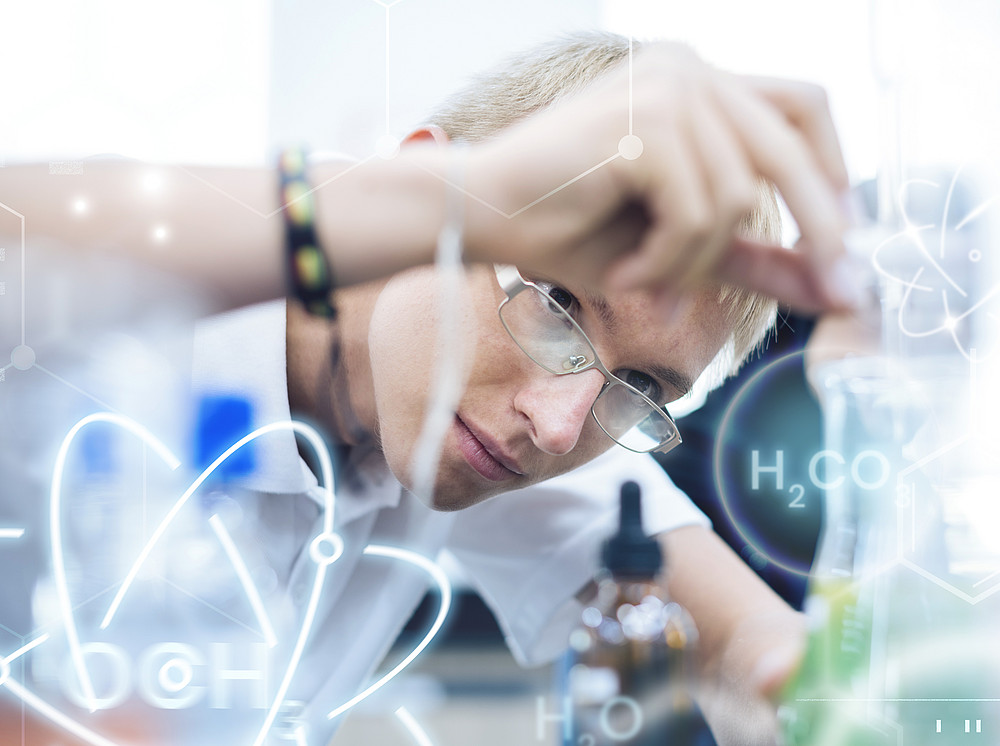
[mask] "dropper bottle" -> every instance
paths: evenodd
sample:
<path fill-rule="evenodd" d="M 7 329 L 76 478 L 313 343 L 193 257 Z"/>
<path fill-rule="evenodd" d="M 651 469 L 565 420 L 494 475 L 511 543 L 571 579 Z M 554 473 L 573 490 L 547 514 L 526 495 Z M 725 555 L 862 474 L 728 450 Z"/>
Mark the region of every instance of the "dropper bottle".
<path fill-rule="evenodd" d="M 677 603 L 670 601 L 663 583 L 664 557 L 659 541 L 643 534 L 639 485 L 630 481 L 622 486 L 619 530 L 603 545 L 602 564 L 596 599 L 583 610 L 581 621 L 570 637 L 571 659 L 568 682 L 572 716 L 572 743 L 588 746 L 687 743 L 687 735 L 697 720 L 692 698 L 697 632 L 689 613 Z"/>

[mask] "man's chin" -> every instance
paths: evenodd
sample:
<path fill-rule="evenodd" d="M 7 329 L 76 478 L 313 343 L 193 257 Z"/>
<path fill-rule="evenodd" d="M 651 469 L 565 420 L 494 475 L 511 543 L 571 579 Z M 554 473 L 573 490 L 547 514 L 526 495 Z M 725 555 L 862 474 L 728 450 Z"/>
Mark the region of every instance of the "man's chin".
<path fill-rule="evenodd" d="M 431 496 L 422 496 L 418 495 L 418 499 L 433 510 L 440 512 L 453 512 L 463 510 L 483 502 L 508 490 L 500 487 L 490 490 L 484 490 L 470 491 L 438 486 Z"/>
<path fill-rule="evenodd" d="M 449 470 L 446 466 L 440 468 L 432 495 L 414 489 L 414 481 L 411 474 L 407 474 L 402 479 L 390 460 L 390 468 L 407 491 L 414 495 L 423 504 L 433 510 L 440 512 L 454 512 L 468 508 L 508 491 L 526 487 L 526 480 L 522 478 L 509 479 L 502 482 L 485 482 L 485 480 L 471 479 L 459 470 Z"/>

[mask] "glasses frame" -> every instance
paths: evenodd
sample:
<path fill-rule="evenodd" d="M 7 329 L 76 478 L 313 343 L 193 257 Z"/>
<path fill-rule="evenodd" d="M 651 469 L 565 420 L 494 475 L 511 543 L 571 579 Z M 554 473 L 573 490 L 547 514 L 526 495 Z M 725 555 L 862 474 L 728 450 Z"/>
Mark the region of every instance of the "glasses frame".
<path fill-rule="evenodd" d="M 600 359 L 593 343 L 574 318 L 544 290 L 534 282 L 525 279 L 514 265 L 495 264 L 494 268 L 498 282 L 506 297 L 501 302 L 498 307 L 498 315 L 503 326 L 510 337 L 528 358 L 545 371 L 557 376 L 570 375 L 596 369 L 605 377 L 605 382 L 590 408 L 590 412 L 603 432 L 618 445 L 636 453 L 668 452 L 682 443 L 682 438 L 674 420 L 665 407 L 657 404 L 635 388 L 609 371 Z M 503 309 L 516 295 L 529 290 L 535 291 L 548 300 L 551 305 L 585 340 L 592 354 L 592 359 L 571 369 L 560 371 L 553 371 L 538 361 L 522 346 L 517 337 L 508 326 L 503 316 Z M 608 432 L 594 411 L 597 401 L 614 385 L 623 386 L 646 402 L 650 408 L 668 422 L 673 434 L 669 439 L 650 449 L 638 450 L 623 444 Z"/>

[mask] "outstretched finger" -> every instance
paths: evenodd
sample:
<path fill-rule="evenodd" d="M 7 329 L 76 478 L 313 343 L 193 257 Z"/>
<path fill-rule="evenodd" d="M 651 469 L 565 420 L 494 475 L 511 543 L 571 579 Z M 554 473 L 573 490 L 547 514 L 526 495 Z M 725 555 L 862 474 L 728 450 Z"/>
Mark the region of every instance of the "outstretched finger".
<path fill-rule="evenodd" d="M 798 311 L 809 314 L 825 311 L 841 311 L 854 309 L 861 291 L 848 278 L 839 293 L 850 299 L 843 303 L 832 303 L 828 301 L 817 279 L 807 255 L 800 251 L 792 250 L 743 238 L 735 238 L 724 261 L 720 266 L 718 273 L 719 279 L 775 298 Z"/>
<path fill-rule="evenodd" d="M 851 299 L 841 293 L 843 289 L 835 279 L 845 254 L 842 235 L 846 227 L 836 192 L 819 166 L 816 158 L 802 135 L 788 124 L 776 110 L 738 85 L 724 85 L 725 89 L 719 99 L 740 137 L 755 168 L 777 186 L 810 247 L 808 255 L 825 303 L 832 307 L 850 305 Z"/>
<path fill-rule="evenodd" d="M 783 112 L 788 120 L 800 130 L 809 143 L 835 189 L 842 191 L 849 187 L 848 173 L 830 110 L 828 98 L 823 88 L 810 83 L 752 76 L 744 79 L 762 96 Z"/>
<path fill-rule="evenodd" d="M 752 168 L 743 149 L 724 116 L 710 100 L 698 99 L 692 103 L 689 116 L 690 138 L 703 169 L 713 208 L 713 225 L 696 251 L 689 252 L 690 258 L 682 273 L 675 281 L 679 288 L 692 288 L 714 274 L 742 220 L 753 208 L 757 192 Z"/>

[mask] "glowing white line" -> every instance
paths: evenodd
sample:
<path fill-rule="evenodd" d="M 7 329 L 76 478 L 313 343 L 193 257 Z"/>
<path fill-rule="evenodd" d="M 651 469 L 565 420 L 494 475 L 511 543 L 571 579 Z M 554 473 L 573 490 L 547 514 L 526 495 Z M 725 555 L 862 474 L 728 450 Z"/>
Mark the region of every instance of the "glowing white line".
<path fill-rule="evenodd" d="M 253 746 L 261 746 L 274 722 L 300 661 L 303 650 L 313 623 L 326 573 L 327 564 L 318 564 L 311 593 L 301 629 L 284 677 Z"/>
<path fill-rule="evenodd" d="M 1000 292 L 1000 285 L 994 287 L 982 298 L 956 318 L 956 321 L 960 321 L 977 310 Z"/>
<path fill-rule="evenodd" d="M 916 470 L 921 468 L 935 459 L 964 444 L 969 436 L 963 436 L 957 440 L 940 448 L 924 457 L 918 461 L 901 470 L 897 476 L 898 480 Z"/>
<path fill-rule="evenodd" d="M 990 590 L 978 596 L 972 596 L 952 586 L 932 573 L 917 565 L 907 560 L 902 560 L 901 564 L 959 598 L 965 601 L 971 605 L 975 605 L 992 595 L 998 590 L 1000 590 L 1000 585 L 994 587 Z"/>
<path fill-rule="evenodd" d="M 121 746 L 87 729 L 71 718 L 65 715 L 31 692 L 13 681 L 8 680 L 3 683 L 12 693 L 37 712 L 70 733 L 93 746 Z"/>
<path fill-rule="evenodd" d="M 432 742 L 413 717 L 404 707 L 399 707 L 394 713 L 407 729 L 419 746 L 433 746 Z"/>
<path fill-rule="evenodd" d="M 176 166 L 176 168 L 205 186 L 215 191 L 234 202 L 245 209 L 264 219 L 270 218 L 277 210 L 268 214 L 264 213 L 217 186 L 194 172 L 187 169 L 182 166 Z"/>
<path fill-rule="evenodd" d="M 898 322 L 900 330 L 903 334 L 912 338 L 921 338 L 948 331 L 957 343 L 957 339 L 954 330 L 958 323 L 975 312 L 1000 292 L 1000 285 L 995 286 L 978 301 L 955 317 L 949 317 L 946 292 L 942 290 L 942 296 L 945 300 L 945 313 L 946 321 L 942 323 L 936 328 L 921 332 L 911 331 L 905 327 L 904 316 L 906 308 L 913 289 L 921 289 L 915 284 L 924 270 L 921 266 L 917 271 L 911 283 L 903 283 L 906 287 L 900 306 L 898 317 Z M 967 357 L 966 352 L 959 347 L 960 351 Z"/>
<path fill-rule="evenodd" d="M 511 219 L 548 198 L 621 156 L 619 152 L 610 157 L 531 202 L 512 213 L 508 213 L 486 200 L 455 184 L 440 174 L 417 162 L 411 164 L 423 170 L 431 176 L 454 188 L 462 194 L 506 219 Z"/>
<path fill-rule="evenodd" d="M 960 222 L 956 226 L 956 231 L 962 229 L 967 223 L 972 221 L 989 208 L 992 204 L 1000 199 L 1000 195 L 994 195 L 974 209 Z"/>
<path fill-rule="evenodd" d="M 154 547 L 181 508 L 202 483 L 230 456 L 252 440 L 273 431 L 290 430 L 303 436 L 313 448 L 319 462 L 323 488 L 323 534 L 333 534 L 335 501 L 332 459 L 319 433 L 309 425 L 295 421 L 283 421 L 261 427 L 238 441 L 206 468 L 178 500 L 147 542 L 116 595 L 101 626 L 103 630 L 110 623 L 125 594 Z M 313 623 L 325 576 L 326 564 L 319 564 L 303 623 L 284 678 L 254 745 L 260 746 L 272 725 L 296 670 Z M 67 435 L 59 454 L 53 479 L 52 502 L 54 516 L 58 516 L 59 494 L 66 455 L 69 445 L 82 427 L 90 422 L 101 420 L 115 422 L 137 433 L 160 453 L 161 457 L 175 468 L 180 464 L 170 451 L 145 429 L 127 418 L 107 413 L 100 413 L 81 420 Z M 58 591 L 61 583 L 60 600 L 70 645 L 85 694 L 93 702 L 93 689 L 83 661 L 72 613 L 68 606 L 65 573 L 62 567 L 61 534 L 56 517 L 53 521 L 53 557 L 59 556 L 60 562 L 55 564 Z M 18 687 L 21 693 L 15 692 L 27 702 L 48 717 L 96 746 L 116 746 L 88 731 L 35 698 L 30 702 L 25 698 L 31 693 Z"/>
<path fill-rule="evenodd" d="M 270 432 L 288 430 L 301 434 L 311 445 L 319 461 L 324 494 L 324 533 L 333 533 L 335 501 L 332 460 L 319 432 L 304 423 L 293 421 L 283 421 L 261 427 L 238 441 L 206 468 L 178 500 L 148 540 L 115 597 L 101 625 L 102 630 L 110 624 L 128 589 L 151 552 L 178 512 L 197 489 L 226 459 L 252 440 Z M 283 680 L 253 746 L 261 745 L 272 725 L 296 670 L 313 623 L 325 576 L 326 564 L 319 564 L 302 626 Z"/>
<path fill-rule="evenodd" d="M 266 641 L 269 647 L 275 647 L 278 641 L 271 622 L 264 607 L 263 602 L 246 565 L 225 526 L 218 515 L 212 515 L 209 519 L 209 523 L 215 532 L 232 564 L 245 591 L 249 602 L 257 618 Z"/>
<path fill-rule="evenodd" d="M 628 41 L 628 93 L 629 99 L 628 110 L 628 134 L 633 136 L 633 38 L 630 33 Z"/>
<path fill-rule="evenodd" d="M 265 220 L 270 218 L 286 209 L 289 204 L 283 204 L 267 213 L 262 212 L 228 192 L 193 172 L 181 166 L 175 166 L 182 172 L 216 192 Z M 345 175 L 361 165 L 379 156 L 374 154 L 354 163 L 349 167 L 339 172 L 325 181 L 316 185 L 305 194 L 293 201 L 292 203 L 304 198 Z"/>
<path fill-rule="evenodd" d="M 941 225 L 939 245 L 939 256 L 944 261 L 947 230 L 948 216 L 950 211 L 951 201 L 958 179 L 959 174 L 964 166 L 960 166 L 953 174 L 946 196 Z"/>
<path fill-rule="evenodd" d="M 916 226 L 910 221 L 905 204 L 905 195 L 911 185 L 922 184 L 940 188 L 939 184 L 928 180 L 915 179 L 905 182 L 900 188 L 897 197 L 899 205 L 899 212 L 905 223 L 906 227 L 902 233 L 910 237 L 924 256 L 946 281 L 954 287 L 956 291 L 964 297 L 968 294 L 956 283 L 949 276 L 940 266 L 927 249 L 919 234 L 921 230 L 932 227 L 934 225 Z M 897 236 L 893 236 L 888 239 L 876 249 L 876 253 L 886 244 Z M 947 213 L 943 216 L 946 223 Z M 876 263 L 876 269 L 880 269 Z"/>
<path fill-rule="evenodd" d="M 967 297 L 967 294 L 944 270 L 931 254 L 917 232 L 913 237 L 918 248 L 923 255 L 946 281 L 963 297 Z"/>
<path fill-rule="evenodd" d="M 254 746 L 261 746 L 276 718 L 298 666 L 313 623 L 320 598 L 328 563 L 318 563 L 312 590 L 299 634 L 283 679 L 257 737 L 254 742 Z M 319 461 L 324 494 L 324 529 L 322 534 L 332 534 L 334 519 L 334 477 L 331 457 L 320 434 L 313 428 L 303 423 L 292 421 L 286 421 L 262 427 L 233 446 L 230 451 L 234 452 L 246 442 L 273 430 L 288 429 L 303 435 L 312 447 Z M 225 459 L 221 457 L 213 467 Z"/>
<path fill-rule="evenodd" d="M 974 588 L 985 583 L 994 578 L 998 575 L 1000 575 L 1000 571 L 995 571 L 982 579 L 973 584 Z"/>
<path fill-rule="evenodd" d="M 19 215 L 20 221 L 21 257 L 20 289 L 21 293 L 20 305 L 21 317 L 21 344 L 26 345 L 26 268 L 27 264 L 25 235 L 26 231 L 26 222 L 24 216 Z"/>
<path fill-rule="evenodd" d="M 437 564 L 420 554 L 400 548 L 380 545 L 369 545 L 364 550 L 364 554 L 399 559 L 415 565 L 426 571 L 437 585 L 441 596 L 438 614 L 429 631 L 417 646 L 392 670 L 362 692 L 330 712 L 327 716 L 328 720 L 335 718 L 349 709 L 389 682 L 424 650 L 440 629 L 450 608 L 452 595 L 450 583 L 447 577 Z"/>
<path fill-rule="evenodd" d="M 95 403 L 109 411 L 116 412 L 115 408 L 61 377 L 44 367 L 40 365 L 36 362 L 32 367 L 36 368 L 71 389 L 95 402 Z"/>
<path fill-rule="evenodd" d="M 578 175 L 512 213 L 508 217 L 513 218 L 562 190 L 568 187 L 577 181 L 620 157 L 620 152 L 615 154 Z"/>
<path fill-rule="evenodd" d="M 148 461 L 146 449 L 142 449 L 142 474 L 141 481 L 142 485 L 141 506 L 141 535 L 146 535 L 148 497 L 148 476 L 147 471 Z"/>
<path fill-rule="evenodd" d="M 906 283 L 906 288 L 900 306 L 898 314 L 898 325 L 900 330 L 903 334 L 912 338 L 919 338 L 934 335 L 946 329 L 944 324 L 935 329 L 923 332 L 914 332 L 907 329 L 905 324 L 904 317 L 906 307 L 913 289 L 922 287 L 915 284 L 923 272 L 923 267 L 919 267 L 913 279 L 910 283 Z"/>
<path fill-rule="evenodd" d="M 291 430 L 300 434 L 308 440 L 313 447 L 320 462 L 324 491 L 324 532 L 331 532 L 334 518 L 333 477 L 332 460 L 318 432 L 306 424 L 294 421 L 284 421 L 263 426 L 237 441 L 201 473 L 177 501 L 152 534 L 130 570 L 112 602 L 100 626 L 101 629 L 106 629 L 111 622 L 124 597 L 145 561 L 182 507 L 207 478 L 227 459 L 247 444 L 261 436 L 278 430 Z"/>
<path fill-rule="evenodd" d="M 910 179 L 900 185 L 897 198 L 899 214 L 902 215 L 907 225 L 911 225 L 907 212 L 905 203 L 906 195 L 910 187 L 914 185 L 919 184 L 940 189 L 940 184 L 934 181 L 923 179 Z"/>
<path fill-rule="evenodd" d="M 17 539 L 22 537 L 25 532 L 25 528 L 2 528 L 0 531 L 0 539 Z"/>
<path fill-rule="evenodd" d="M 390 52 L 389 29 L 389 5 L 383 5 L 384 9 L 384 21 L 385 71 L 384 94 L 385 99 L 384 104 L 384 116 L 385 134 L 390 134 L 389 121 L 390 96 L 389 87 L 390 68 L 389 59 Z"/>
<path fill-rule="evenodd" d="M 258 633 L 259 630 L 252 627 L 229 614 L 220 608 L 208 602 L 186 589 L 167 578 L 160 577 L 159 580 L 168 585 L 178 592 L 189 597 L 189 598 L 211 610 L 215 613 L 241 627 L 251 633 Z"/>
<path fill-rule="evenodd" d="M 21 214 L 4 203 L 0 202 L 0 207 L 6 210 L 18 218 L 20 222 L 21 265 L 20 272 L 20 290 L 21 294 L 20 305 L 21 320 L 20 318 L 21 336 L 21 345 L 26 345 L 25 326 L 25 319 L 26 315 L 25 308 L 25 281 L 27 260 L 25 254 L 25 216 Z"/>
<path fill-rule="evenodd" d="M 49 633 L 45 633 L 2 659 L 4 663 L 8 665 L 31 650 L 49 639 Z"/>
<path fill-rule="evenodd" d="M 901 238 L 905 238 L 908 234 L 907 232 L 900 232 L 887 238 L 877 246 L 871 260 L 872 265 L 878 274 L 888 279 L 917 290 L 926 291 L 930 292 L 933 288 L 926 286 L 920 286 L 909 283 L 905 280 L 894 275 L 884 268 L 879 261 L 879 255 L 881 251 L 891 243 Z"/>
<path fill-rule="evenodd" d="M 435 256 L 437 290 L 435 304 L 438 317 L 436 346 L 438 351 L 434 367 L 434 383 L 429 406 L 415 447 L 411 465 L 414 494 L 424 499 L 432 498 L 445 436 L 453 424 L 460 398 L 465 388 L 467 372 L 461 364 L 465 343 L 457 314 L 450 311 L 459 303 L 465 276 L 462 260 L 463 242 L 460 227 L 464 220 L 464 205 L 454 189 L 448 189 L 446 211 L 448 218 L 438 237 Z M 461 152 L 452 159 L 453 181 L 460 182 L 464 180 L 465 153 Z"/>
<path fill-rule="evenodd" d="M 154 448 L 171 469 L 176 469 L 181 463 L 168 448 L 146 429 L 134 421 L 117 414 L 105 412 L 90 415 L 77 422 L 65 437 L 57 455 L 50 494 L 50 532 L 52 548 L 53 572 L 61 615 L 66 629 L 67 641 L 83 694 L 88 702 L 93 702 L 95 697 L 92 684 L 83 657 L 69 596 L 68 583 L 66 578 L 61 529 L 61 489 L 64 469 L 70 446 L 78 433 L 86 426 L 95 422 L 106 422 L 123 427 Z"/>

